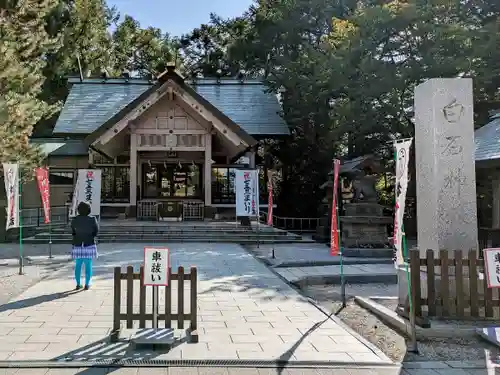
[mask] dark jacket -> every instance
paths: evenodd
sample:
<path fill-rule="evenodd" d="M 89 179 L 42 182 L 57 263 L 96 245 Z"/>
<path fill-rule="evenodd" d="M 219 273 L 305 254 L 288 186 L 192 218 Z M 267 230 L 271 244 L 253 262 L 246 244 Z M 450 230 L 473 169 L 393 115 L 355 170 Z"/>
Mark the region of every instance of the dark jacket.
<path fill-rule="evenodd" d="M 72 244 L 76 246 L 89 246 L 95 244 L 95 238 L 98 233 L 98 227 L 97 222 L 95 218 L 90 216 L 84 216 L 78 215 L 72 219 L 71 225 L 73 238 Z"/>

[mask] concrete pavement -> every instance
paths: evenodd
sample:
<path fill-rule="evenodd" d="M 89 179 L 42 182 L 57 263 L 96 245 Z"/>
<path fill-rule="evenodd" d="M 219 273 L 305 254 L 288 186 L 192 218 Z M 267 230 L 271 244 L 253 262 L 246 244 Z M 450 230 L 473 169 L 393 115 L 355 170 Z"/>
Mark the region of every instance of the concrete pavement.
<path fill-rule="evenodd" d="M 135 244 L 103 244 L 99 246 L 101 256 L 94 266 L 94 283 L 90 291 L 73 292 L 72 267 L 66 268 L 30 288 L 13 301 L 0 307 L 0 360 L 64 360 L 83 361 L 104 359 L 223 360 L 263 360 L 314 361 L 332 363 L 361 363 L 390 364 L 390 360 L 377 349 L 360 338 L 349 329 L 326 316 L 237 244 L 194 244 L 170 244 L 172 267 L 196 265 L 199 271 L 199 323 L 200 341 L 197 345 L 183 343 L 166 352 L 132 350 L 127 342 L 109 343 L 108 336 L 112 323 L 113 267 L 133 265 L 137 269 L 142 262 L 143 246 Z M 138 301 L 133 303 L 138 309 Z"/>

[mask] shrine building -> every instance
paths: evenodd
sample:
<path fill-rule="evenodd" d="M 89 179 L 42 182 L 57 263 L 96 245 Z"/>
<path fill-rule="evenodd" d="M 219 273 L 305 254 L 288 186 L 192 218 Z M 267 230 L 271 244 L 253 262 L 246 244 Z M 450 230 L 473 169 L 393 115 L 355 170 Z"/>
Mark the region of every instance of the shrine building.
<path fill-rule="evenodd" d="M 72 78 L 68 80 L 72 87 L 50 138 L 36 138 L 31 141 L 40 144 L 47 157 L 46 164 L 50 167 L 51 207 L 69 206 L 78 168 L 102 169 L 101 212 L 102 216 L 148 219 L 163 217 L 201 219 L 234 214 L 235 204 L 234 170 L 240 168 L 258 168 L 261 162 L 256 152 L 261 140 L 289 136 L 289 128 L 280 115 L 281 108 L 277 96 L 266 92 L 262 82 L 254 79 L 186 79 L 176 71 L 173 65 L 153 81 L 127 77 L 117 78 Z M 35 182 L 26 185 L 23 194 L 23 208 L 33 208 L 42 206 Z M 262 172 L 261 205 L 266 206 L 266 189 Z"/>

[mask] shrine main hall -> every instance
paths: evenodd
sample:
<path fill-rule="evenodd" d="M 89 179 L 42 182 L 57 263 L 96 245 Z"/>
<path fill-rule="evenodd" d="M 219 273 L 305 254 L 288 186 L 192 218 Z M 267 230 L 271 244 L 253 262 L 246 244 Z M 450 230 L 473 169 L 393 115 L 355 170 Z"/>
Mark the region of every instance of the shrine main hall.
<path fill-rule="evenodd" d="M 78 169 L 94 168 L 102 170 L 101 215 L 143 219 L 152 219 L 160 217 L 203 219 L 233 213 L 235 209 L 235 190 L 234 171 L 239 168 L 259 168 L 262 162 L 256 151 L 263 140 L 290 135 L 288 126 L 280 115 L 281 107 L 277 96 L 267 92 L 262 81 L 254 79 L 214 78 L 185 79 L 170 63 L 167 70 L 154 80 L 144 80 L 126 76 L 118 78 L 70 78 L 71 89 L 51 135 L 47 138 L 33 138 L 32 142 L 40 144 L 47 157 L 46 164 L 50 167 L 51 207 L 68 206 L 71 200 Z M 35 182 L 24 188 L 22 208 L 33 208 L 41 206 Z M 266 197 L 265 171 L 261 168 L 261 204 L 265 205 Z"/>

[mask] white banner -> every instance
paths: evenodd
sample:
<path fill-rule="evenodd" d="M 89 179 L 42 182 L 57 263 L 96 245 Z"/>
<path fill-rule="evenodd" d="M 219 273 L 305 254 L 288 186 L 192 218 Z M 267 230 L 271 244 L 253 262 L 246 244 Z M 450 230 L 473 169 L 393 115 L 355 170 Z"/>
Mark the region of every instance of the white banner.
<path fill-rule="evenodd" d="M 13 164 L 3 163 L 5 186 L 7 201 L 7 215 L 6 230 L 19 227 L 19 168 L 19 164 Z"/>
<path fill-rule="evenodd" d="M 85 202 L 89 204 L 91 208 L 91 215 L 96 217 L 100 215 L 101 193 L 101 184 L 102 170 L 96 169 L 91 170 L 85 169 L 79 169 L 75 186 L 70 213 L 70 217 L 73 217 L 77 215 L 77 207 L 80 202 Z"/>
<path fill-rule="evenodd" d="M 259 175 L 258 170 L 235 170 L 236 207 L 236 216 L 259 217 Z"/>
<path fill-rule="evenodd" d="M 395 146 L 396 152 L 396 169 L 395 192 L 395 203 L 394 234 L 393 240 L 395 249 L 395 255 L 394 259 L 395 263 L 395 267 L 404 264 L 403 249 L 402 245 L 403 235 L 402 227 L 405 210 L 405 203 L 409 179 L 408 174 L 408 166 L 410 154 L 410 148 L 412 143 L 412 139 L 401 142 L 396 142 Z"/>

